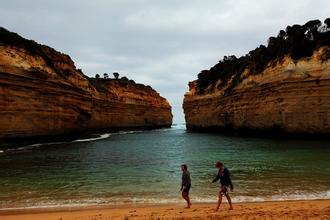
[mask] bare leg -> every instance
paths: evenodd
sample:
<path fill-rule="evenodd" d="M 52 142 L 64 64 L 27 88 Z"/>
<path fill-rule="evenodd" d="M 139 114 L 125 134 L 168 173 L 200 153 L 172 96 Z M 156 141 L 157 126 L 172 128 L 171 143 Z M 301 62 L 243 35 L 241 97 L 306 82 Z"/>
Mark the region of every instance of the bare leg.
<path fill-rule="evenodd" d="M 183 198 L 185 199 L 187 203 L 187 207 L 185 208 L 190 208 L 191 205 L 190 198 L 189 196 L 184 196 Z"/>
<path fill-rule="evenodd" d="M 222 194 L 223 193 L 219 192 L 218 199 L 218 203 L 215 211 L 218 211 L 221 205 L 222 201 Z"/>
<path fill-rule="evenodd" d="M 191 197 L 187 196 L 188 200 L 187 200 L 189 208 L 190 208 L 191 204 L 190 198 Z"/>
<path fill-rule="evenodd" d="M 230 206 L 229 210 L 233 210 L 233 208 L 232 204 L 231 199 L 228 193 L 227 192 L 226 197 Z"/>

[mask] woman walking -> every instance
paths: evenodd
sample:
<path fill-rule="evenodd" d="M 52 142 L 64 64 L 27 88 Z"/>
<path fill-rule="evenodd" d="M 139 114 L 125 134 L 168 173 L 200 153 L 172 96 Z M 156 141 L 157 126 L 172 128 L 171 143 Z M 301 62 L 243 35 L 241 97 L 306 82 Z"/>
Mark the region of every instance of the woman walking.
<path fill-rule="evenodd" d="M 187 207 L 185 208 L 190 208 L 191 204 L 189 195 L 189 191 L 191 187 L 191 181 L 190 174 L 188 170 L 188 166 L 186 164 L 182 164 L 181 166 L 182 176 L 182 180 L 181 187 L 180 191 L 182 192 L 182 197 L 187 203 Z"/>

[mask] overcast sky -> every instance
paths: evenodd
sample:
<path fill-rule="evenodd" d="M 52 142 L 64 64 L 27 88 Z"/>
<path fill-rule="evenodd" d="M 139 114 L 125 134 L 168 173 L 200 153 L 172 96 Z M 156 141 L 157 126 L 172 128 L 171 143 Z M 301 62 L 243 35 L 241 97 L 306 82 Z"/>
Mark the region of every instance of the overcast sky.
<path fill-rule="evenodd" d="M 312 19 L 319 19 L 323 21 L 326 17 L 330 17 L 330 0 L 324 0 L 199 0 L 157 0 L 48 0 L 1 0 L 0 11 L 0 25 L 25 37 L 50 46 L 71 56 L 77 67 L 82 69 L 85 74 L 93 76 L 97 73 L 110 73 L 117 72 L 140 83 L 150 85 L 169 101 L 173 107 L 174 123 L 184 122 L 182 107 L 183 94 L 188 90 L 188 81 L 195 80 L 200 70 L 210 68 L 226 55 L 243 55 L 261 44 L 265 44 L 269 36 L 276 35 L 279 30 L 296 23 L 302 24 Z"/>

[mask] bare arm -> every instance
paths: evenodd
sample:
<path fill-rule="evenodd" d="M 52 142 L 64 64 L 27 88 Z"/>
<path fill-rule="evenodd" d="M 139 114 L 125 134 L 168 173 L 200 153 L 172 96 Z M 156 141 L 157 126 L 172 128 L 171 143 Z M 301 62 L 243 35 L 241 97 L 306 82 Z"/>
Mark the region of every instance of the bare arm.
<path fill-rule="evenodd" d="M 212 180 L 212 184 L 213 183 L 219 180 L 220 179 L 220 175 L 219 172 L 218 172 L 216 177 Z"/>

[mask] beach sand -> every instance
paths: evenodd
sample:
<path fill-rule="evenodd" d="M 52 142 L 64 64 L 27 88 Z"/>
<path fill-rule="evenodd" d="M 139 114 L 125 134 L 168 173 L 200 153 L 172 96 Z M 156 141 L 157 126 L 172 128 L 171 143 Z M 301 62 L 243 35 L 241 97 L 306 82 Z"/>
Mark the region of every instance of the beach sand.
<path fill-rule="evenodd" d="M 195 204 L 189 209 L 184 209 L 184 203 L 180 204 L 158 205 L 132 206 L 115 206 L 92 208 L 57 210 L 40 210 L 0 211 L 0 220 L 35 220 L 98 220 L 121 219 L 208 219 L 276 219 L 330 219 L 330 200 L 303 200 L 301 201 L 262 202 L 250 203 L 240 203 L 234 204 L 234 210 L 228 210 L 228 204 L 224 203 L 220 210 L 217 212 L 214 211 L 215 204 Z"/>

